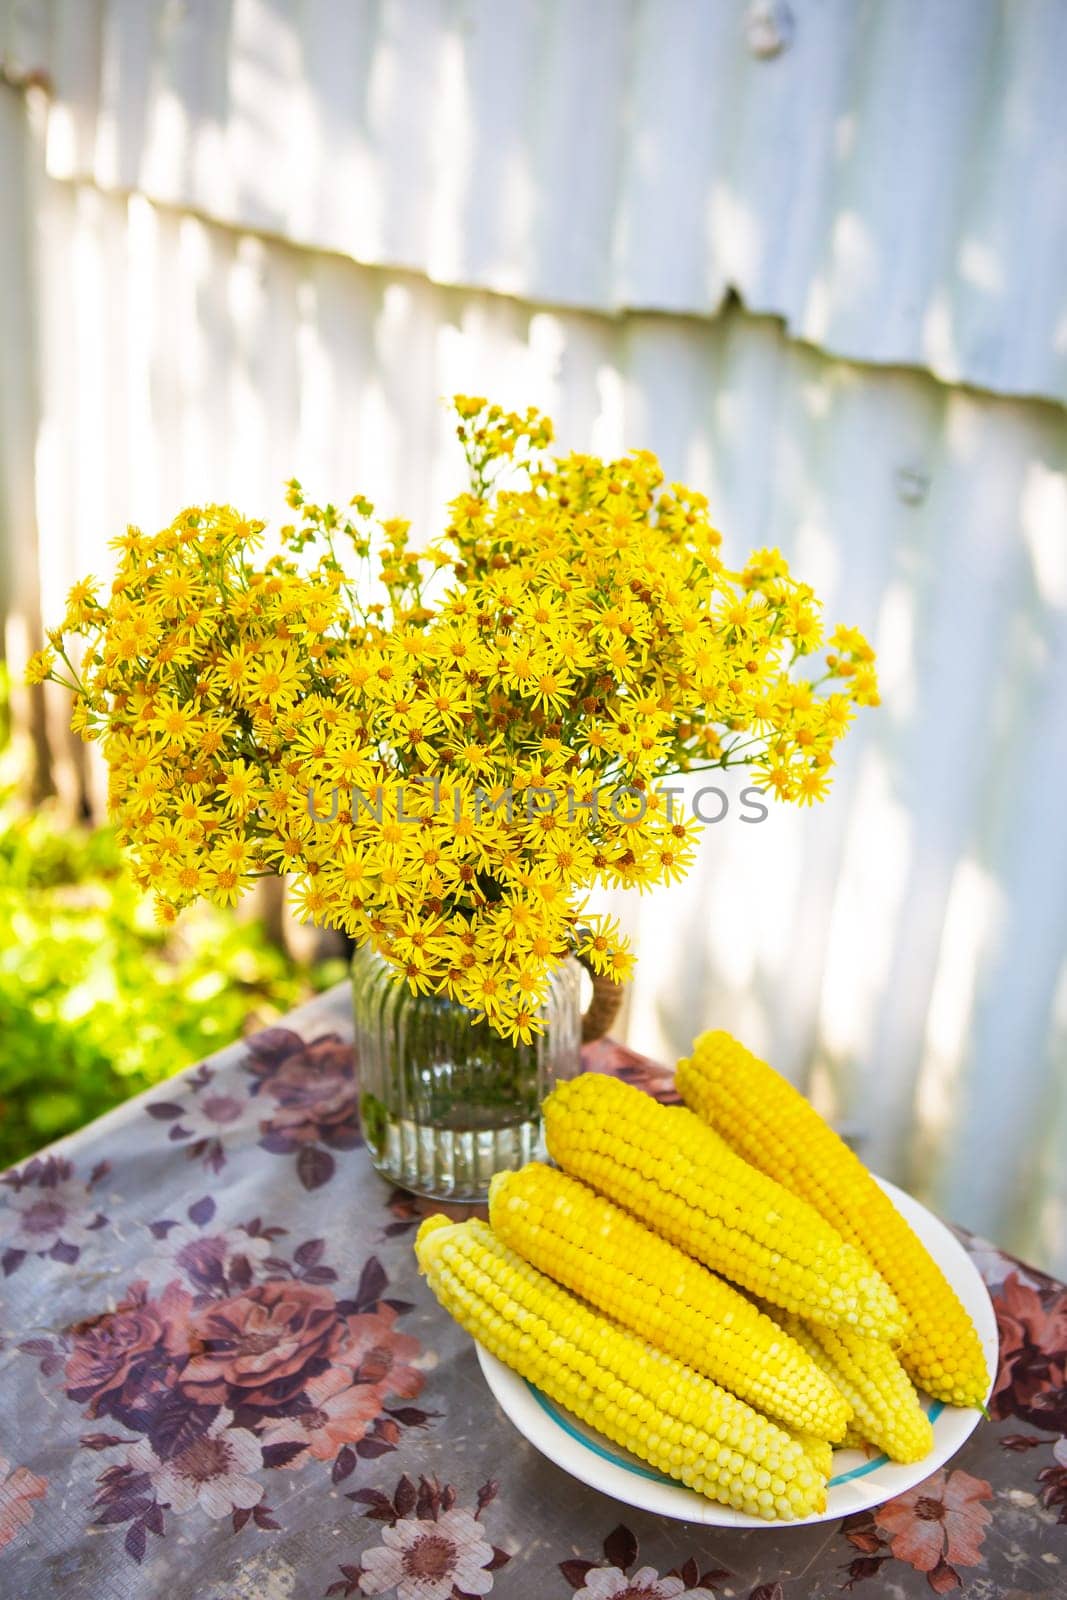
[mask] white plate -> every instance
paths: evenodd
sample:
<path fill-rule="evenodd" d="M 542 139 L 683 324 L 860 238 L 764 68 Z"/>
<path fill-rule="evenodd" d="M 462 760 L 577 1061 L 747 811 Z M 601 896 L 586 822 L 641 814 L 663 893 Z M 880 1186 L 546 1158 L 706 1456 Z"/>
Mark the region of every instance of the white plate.
<path fill-rule="evenodd" d="M 950 1407 L 923 1397 L 933 1425 L 934 1449 L 915 1465 L 892 1464 L 884 1454 L 870 1457 L 857 1450 L 836 1450 L 825 1511 L 793 1522 L 768 1522 L 711 1501 L 656 1472 L 572 1416 L 477 1345 L 479 1364 L 495 1399 L 522 1435 L 553 1463 L 583 1483 L 626 1504 L 657 1514 L 696 1523 L 739 1528 L 777 1528 L 837 1519 L 879 1505 L 927 1478 L 959 1450 L 982 1418 L 979 1410 Z M 975 1322 L 991 1375 L 990 1391 L 997 1367 L 998 1345 L 996 1318 L 989 1294 L 971 1259 L 950 1231 L 921 1204 L 886 1181 L 878 1180 L 935 1259 Z"/>

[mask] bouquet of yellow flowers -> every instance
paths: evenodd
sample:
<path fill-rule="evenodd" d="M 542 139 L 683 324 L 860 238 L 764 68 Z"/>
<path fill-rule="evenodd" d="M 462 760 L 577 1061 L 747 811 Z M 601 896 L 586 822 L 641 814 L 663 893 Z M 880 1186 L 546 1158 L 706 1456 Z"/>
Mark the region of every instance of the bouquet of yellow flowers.
<path fill-rule="evenodd" d="M 357 495 L 345 511 L 309 503 L 294 480 L 287 495 L 296 520 L 281 529 L 275 553 L 260 558 L 266 526 L 222 505 L 188 509 L 152 538 L 132 526 L 115 541 L 121 558 L 106 601 L 90 579 L 73 586 L 64 622 L 30 665 L 30 679 L 62 681 L 75 692 L 74 726 L 101 744 L 110 768 L 110 806 L 137 876 L 167 922 L 197 896 L 230 905 L 262 874 L 292 874 L 299 913 L 373 945 L 414 990 L 448 994 L 515 1039 L 531 1038 L 553 969 L 575 952 L 598 974 L 625 978 L 633 960 L 616 924 L 585 909 L 593 885 L 649 886 L 681 876 L 693 860 L 698 821 L 678 814 L 659 782 L 671 774 L 751 765 L 759 784 L 783 800 L 810 802 L 825 795 L 836 745 L 857 706 L 878 703 L 872 649 L 855 629 L 836 628 L 818 674 L 793 671 L 823 643 L 819 602 L 774 549 L 755 552 L 741 571 L 726 569 L 704 495 L 664 480 L 657 458 L 641 450 L 610 462 L 579 454 L 546 459 L 552 424 L 535 411 L 511 415 L 481 398 L 454 399 L 470 480 L 443 535 L 416 552 L 404 520 L 374 521 L 374 507 Z M 87 638 L 76 668 L 65 635 Z"/>

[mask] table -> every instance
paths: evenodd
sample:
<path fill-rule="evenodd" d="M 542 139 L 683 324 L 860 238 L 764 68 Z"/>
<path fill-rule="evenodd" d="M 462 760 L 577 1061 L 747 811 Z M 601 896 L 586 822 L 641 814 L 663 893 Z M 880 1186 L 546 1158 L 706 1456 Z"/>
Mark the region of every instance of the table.
<path fill-rule="evenodd" d="M 991 1414 L 948 1468 L 888 1506 L 832 1524 L 737 1533 L 657 1520 L 583 1488 L 534 1452 L 496 1409 L 480 1376 L 469 1339 L 443 1314 L 417 1273 L 411 1246 L 422 1205 L 377 1177 L 360 1142 L 348 993 L 343 986 L 116 1111 L 0 1179 L 0 1594 L 7 1600 L 307 1600 L 364 1593 L 420 1600 L 491 1594 L 507 1600 L 704 1600 L 711 1594 L 777 1600 L 855 1592 L 872 1600 L 961 1590 L 971 1596 L 1067 1596 L 1067 1289 L 976 1238 L 962 1235 L 995 1296 L 1003 1353 Z M 670 1072 L 616 1044 L 587 1046 L 585 1063 L 669 1097 Z"/>

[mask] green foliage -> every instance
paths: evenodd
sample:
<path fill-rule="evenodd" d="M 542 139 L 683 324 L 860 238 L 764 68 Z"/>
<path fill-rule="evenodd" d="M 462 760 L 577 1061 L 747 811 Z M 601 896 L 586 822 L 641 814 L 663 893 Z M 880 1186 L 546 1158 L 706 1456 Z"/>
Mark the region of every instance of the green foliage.
<path fill-rule="evenodd" d="M 250 1025 L 266 1022 L 342 975 L 336 961 L 304 972 L 267 941 L 261 926 L 205 906 L 185 915 L 176 930 L 160 930 L 147 903 L 125 873 L 121 853 L 110 829 L 65 830 L 48 808 L 20 817 L 0 810 L 0 1169 L 240 1036 Z"/>

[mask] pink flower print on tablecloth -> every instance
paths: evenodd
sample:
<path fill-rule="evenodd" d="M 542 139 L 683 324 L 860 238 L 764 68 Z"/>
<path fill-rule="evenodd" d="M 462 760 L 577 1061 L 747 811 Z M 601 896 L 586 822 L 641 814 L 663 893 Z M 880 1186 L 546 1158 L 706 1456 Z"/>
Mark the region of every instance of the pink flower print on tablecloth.
<path fill-rule="evenodd" d="M 392 1307 L 382 1304 L 376 1311 L 349 1316 L 346 1320 L 345 1338 L 336 1355 L 336 1362 L 348 1368 L 359 1382 L 376 1384 L 401 1397 L 414 1398 L 421 1390 L 422 1376 L 410 1363 L 421 1353 L 417 1339 L 396 1329 L 397 1313 Z"/>
<path fill-rule="evenodd" d="M 1021 1282 L 1018 1274 L 1012 1271 L 994 1297 L 1000 1341 L 1000 1362 L 990 1408 L 993 1418 L 1018 1417 L 1042 1430 L 1067 1432 L 1067 1294 L 1061 1289 L 1039 1290 Z"/>
<path fill-rule="evenodd" d="M 354 1490 L 348 1498 L 367 1507 L 366 1515 L 385 1525 L 379 1543 L 362 1552 L 358 1564 L 341 1564 L 342 1577 L 327 1589 L 327 1596 L 395 1595 L 396 1600 L 451 1600 L 455 1595 L 485 1596 L 493 1589 L 493 1573 L 509 1562 L 511 1556 L 487 1541 L 481 1516 L 498 1491 L 495 1481 L 486 1482 L 479 1491 L 473 1512 L 456 1507 L 456 1489 L 424 1476 L 417 1486 L 404 1475 L 391 1498 L 380 1490 Z"/>
<path fill-rule="evenodd" d="M 991 1484 L 960 1469 L 946 1473 L 942 1468 L 916 1487 L 876 1508 L 872 1517 L 877 1528 L 889 1536 L 889 1550 L 895 1558 L 926 1574 L 930 1586 L 940 1594 L 960 1585 L 958 1566 L 975 1567 L 982 1564 L 982 1545 L 992 1516 L 987 1504 L 992 1497 Z"/>
<path fill-rule="evenodd" d="M 702 1575 L 695 1558 L 688 1558 L 683 1566 L 662 1576 L 650 1565 L 638 1566 L 639 1548 L 637 1537 L 628 1526 L 620 1524 L 607 1535 L 603 1542 L 603 1564 L 573 1557 L 559 1563 L 560 1571 L 573 1590 L 572 1600 L 715 1600 L 712 1585 L 732 1577 L 726 1569 L 715 1569 Z"/>
<path fill-rule="evenodd" d="M 11 1543 L 33 1520 L 35 1509 L 34 1502 L 44 1498 L 47 1490 L 47 1480 L 23 1466 L 12 1467 L 7 1459 L 0 1455 L 0 1549 Z"/>
<path fill-rule="evenodd" d="M 134 1472 L 146 1474 L 154 1489 L 157 1501 L 179 1515 L 198 1505 L 211 1519 L 230 1515 L 234 1510 L 247 1510 L 261 1502 L 264 1488 L 249 1475 L 263 1466 L 262 1443 L 251 1430 L 232 1427 L 232 1413 L 222 1408 L 210 1426 L 166 1459 L 161 1459 L 147 1439 L 140 1439 L 130 1447 L 126 1462 Z"/>
<path fill-rule="evenodd" d="M 188 1363 L 181 1379 L 183 1390 L 201 1403 L 276 1405 L 298 1392 L 309 1378 L 326 1369 L 345 1331 L 332 1293 L 326 1288 L 289 1281 L 258 1284 L 241 1295 L 208 1305 L 195 1317 L 191 1333 L 201 1352 Z"/>
<path fill-rule="evenodd" d="M 331 1368 L 306 1385 L 308 1407 L 267 1423 L 259 1433 L 265 1448 L 270 1448 L 269 1460 L 283 1460 L 288 1467 L 301 1468 L 308 1460 L 333 1461 L 344 1447 L 360 1443 L 382 1414 L 385 1403 L 385 1392 L 375 1384 L 354 1384 L 348 1371 L 342 1368 Z"/>
<path fill-rule="evenodd" d="M 371 1596 L 395 1592 L 396 1600 L 449 1600 L 455 1589 L 466 1595 L 487 1595 L 493 1587 L 493 1575 L 487 1569 L 494 1556 L 493 1548 L 485 1539 L 483 1526 L 468 1512 L 458 1508 L 442 1513 L 438 1520 L 404 1519 L 382 1531 L 382 1544 L 361 1554 L 360 1594 Z"/>
<path fill-rule="evenodd" d="M 991 1497 L 991 1489 L 988 1483 L 957 1469 L 949 1478 L 941 1471 L 913 1489 L 887 1502 L 875 1510 L 875 1522 L 891 1536 L 892 1554 L 921 1571 L 931 1571 L 943 1556 L 953 1562 L 971 1566 L 979 1564 L 981 1543 L 991 1515 L 983 1502 Z"/>
<path fill-rule="evenodd" d="M 64 1370 L 67 1397 L 86 1406 L 85 1415 L 94 1418 L 108 1414 L 132 1425 L 153 1408 L 161 1392 L 171 1387 L 190 1347 L 191 1296 L 177 1283 L 171 1283 L 157 1301 L 147 1299 L 147 1286 L 142 1281 L 129 1286 L 125 1300 L 112 1311 L 70 1329 L 71 1348 Z"/>
<path fill-rule="evenodd" d="M 419 1341 L 396 1330 L 396 1312 L 384 1305 L 377 1312 L 347 1317 L 345 1336 L 328 1369 L 305 1384 L 308 1407 L 267 1424 L 261 1435 L 265 1445 L 299 1445 L 286 1462 L 298 1468 L 308 1459 L 333 1460 L 344 1447 L 359 1444 L 384 1415 L 389 1398 L 415 1399 L 422 1387 L 422 1375 L 410 1364 L 420 1353 Z"/>

